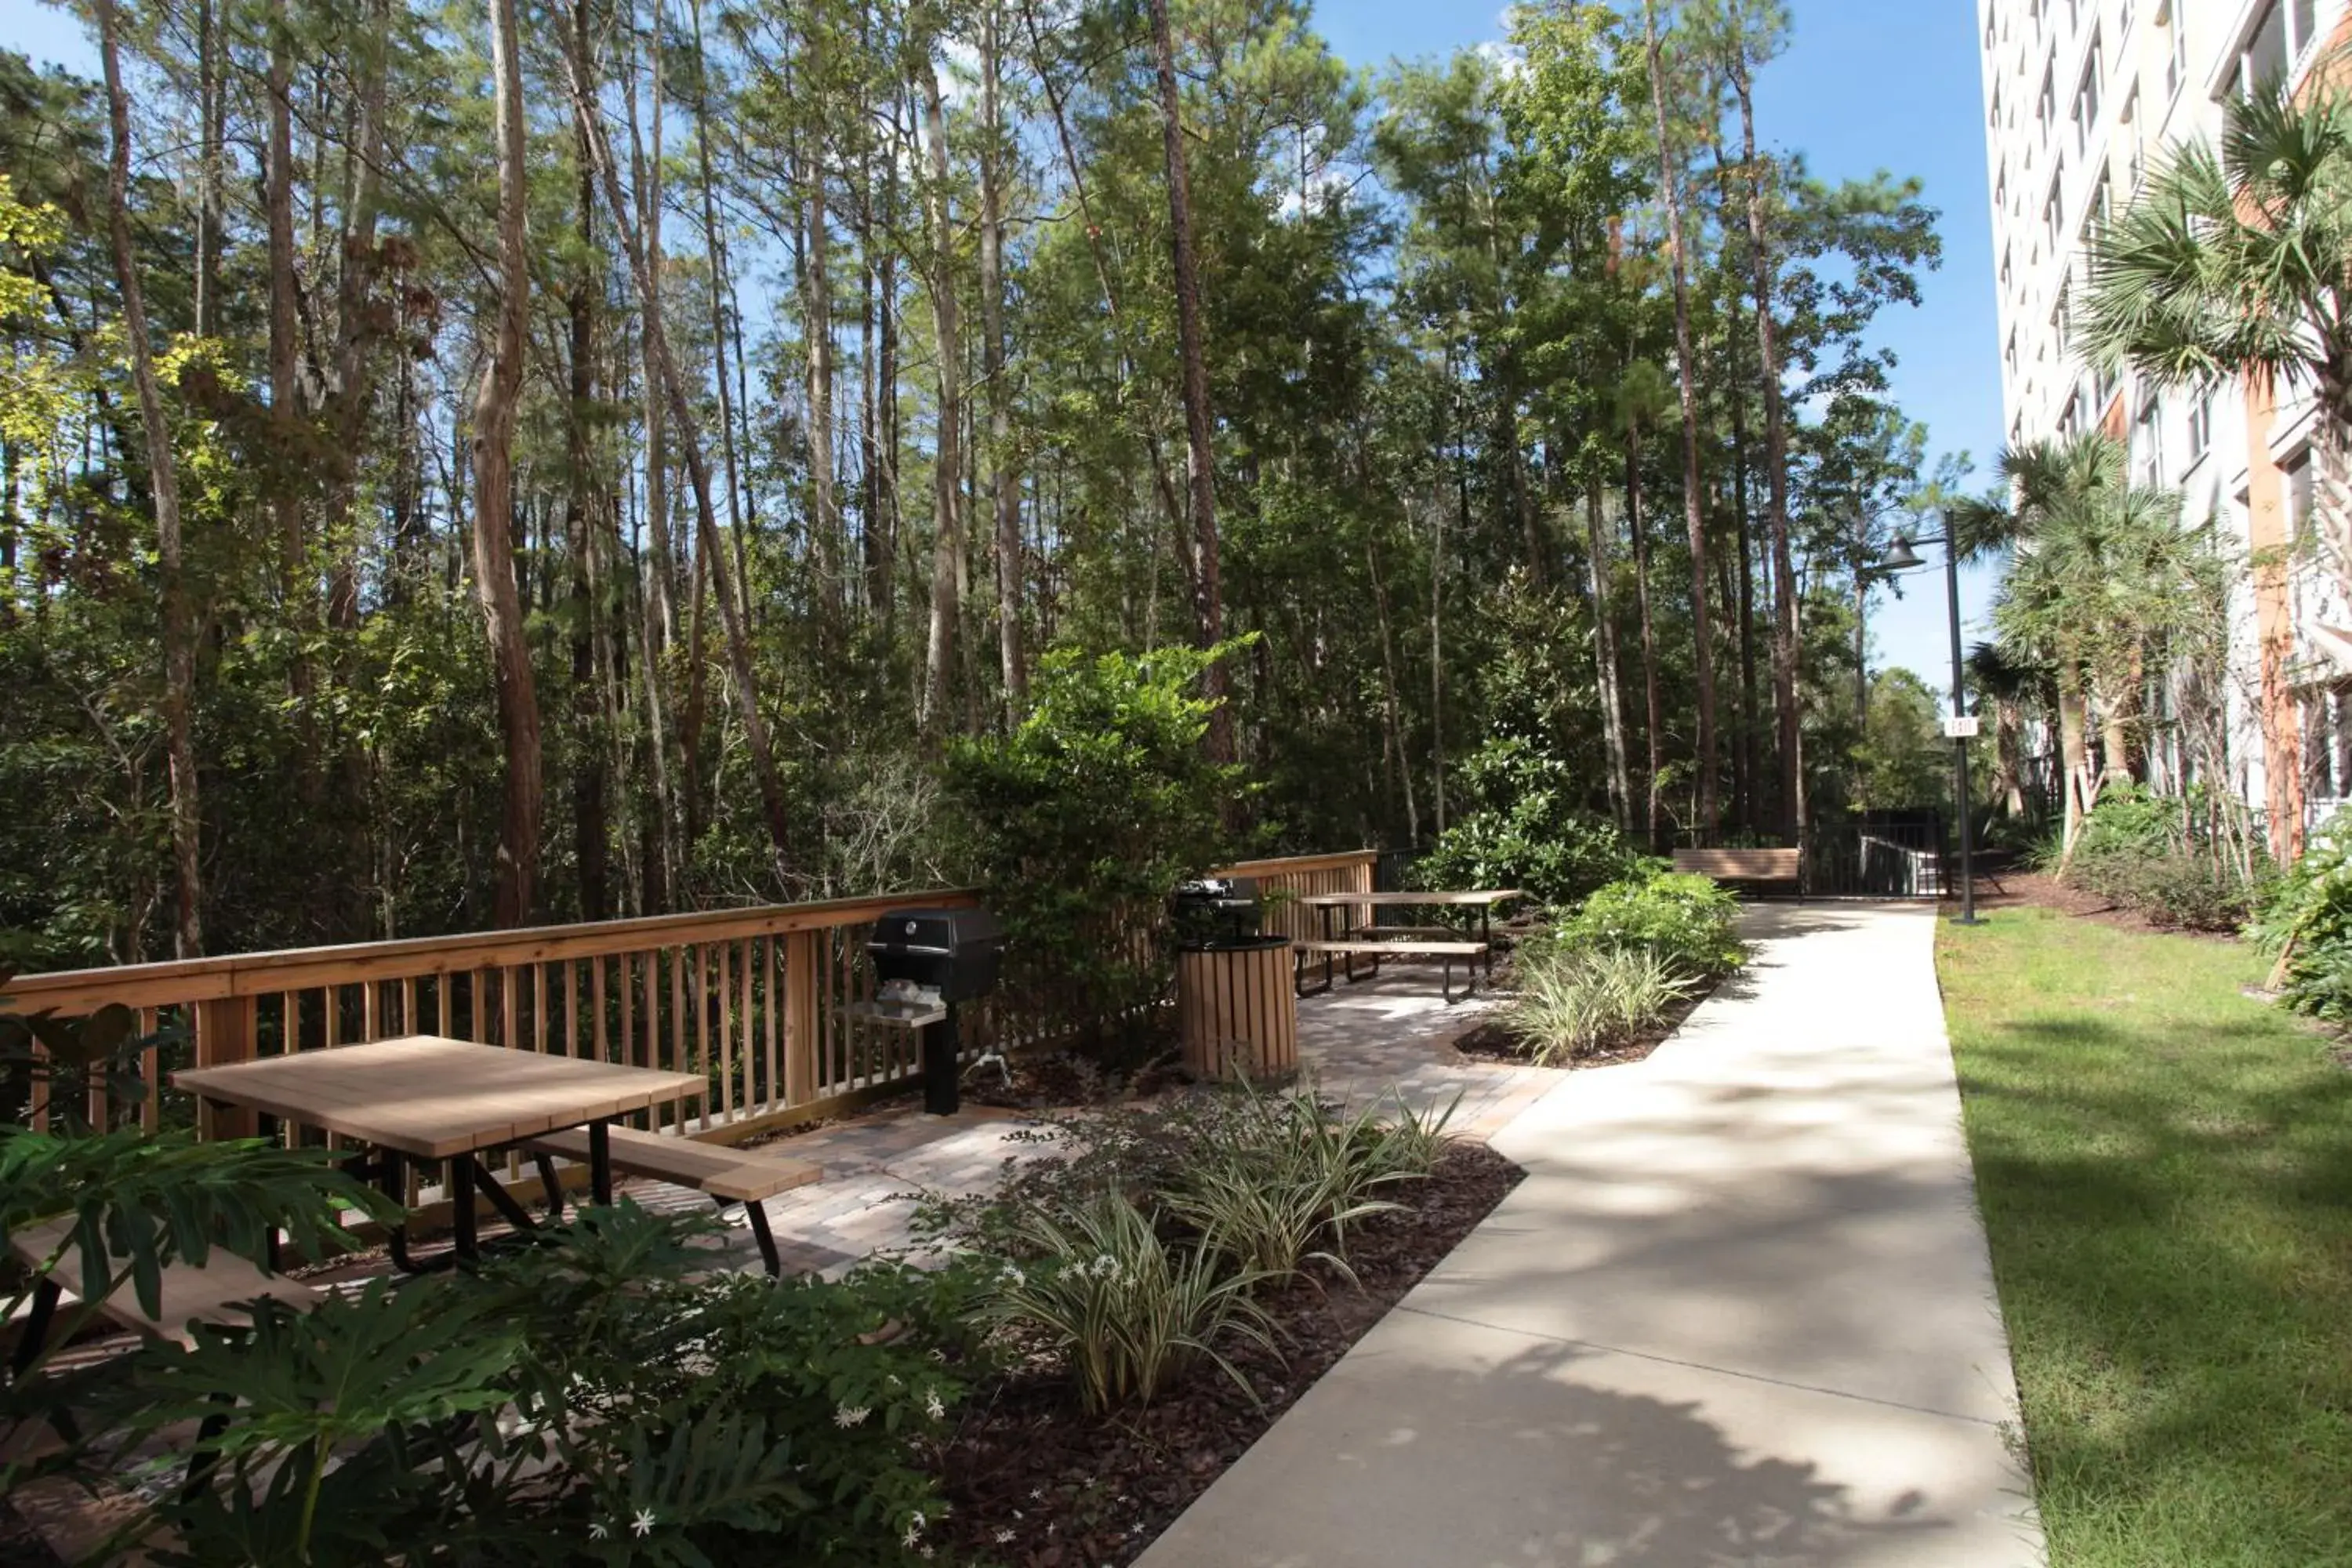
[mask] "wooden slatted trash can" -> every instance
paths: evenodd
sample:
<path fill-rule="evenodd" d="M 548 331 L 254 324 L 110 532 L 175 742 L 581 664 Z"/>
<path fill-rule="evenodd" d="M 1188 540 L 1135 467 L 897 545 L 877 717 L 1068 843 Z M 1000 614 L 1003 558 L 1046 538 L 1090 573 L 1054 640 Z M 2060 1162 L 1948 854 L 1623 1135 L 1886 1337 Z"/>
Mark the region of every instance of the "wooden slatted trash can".
<path fill-rule="evenodd" d="M 1282 1083 L 1296 1078 L 1298 1068 L 1297 1014 L 1289 939 L 1278 936 L 1180 948 L 1177 956 L 1177 992 L 1182 1061 L 1187 1073 L 1200 1080 Z"/>

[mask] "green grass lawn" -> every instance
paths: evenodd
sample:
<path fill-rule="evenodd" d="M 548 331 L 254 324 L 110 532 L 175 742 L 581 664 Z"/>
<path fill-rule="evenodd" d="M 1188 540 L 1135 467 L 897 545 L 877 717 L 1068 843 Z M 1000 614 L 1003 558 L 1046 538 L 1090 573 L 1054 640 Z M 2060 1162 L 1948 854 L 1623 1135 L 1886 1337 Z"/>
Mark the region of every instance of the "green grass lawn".
<path fill-rule="evenodd" d="M 2250 948 L 2186 937 L 2133 933 L 2032 908 L 2000 913 L 1980 929 L 1941 928 L 1939 966 L 1994 1267 L 2015 1359 L 2038 1497 L 2054 1568 L 2352 1564 L 2352 1074 L 2331 1061 L 2329 1042 L 2240 992 L 2265 969 Z"/>

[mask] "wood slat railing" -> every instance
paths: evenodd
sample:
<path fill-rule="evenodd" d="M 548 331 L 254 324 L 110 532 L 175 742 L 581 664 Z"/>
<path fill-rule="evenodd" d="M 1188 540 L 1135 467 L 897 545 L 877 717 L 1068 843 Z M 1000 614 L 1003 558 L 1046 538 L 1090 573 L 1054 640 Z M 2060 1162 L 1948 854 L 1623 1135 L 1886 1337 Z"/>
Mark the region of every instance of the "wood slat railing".
<path fill-rule="evenodd" d="M 704 1103 L 681 1119 L 673 1106 L 655 1124 L 728 1141 L 824 1114 L 913 1080 L 920 1073 L 918 1043 L 909 1033 L 855 1017 L 851 1005 L 871 999 L 875 981 L 863 952 L 874 919 L 892 908 L 977 903 L 974 890 L 950 889 L 178 961 L 16 977 L 0 998 L 12 1010 L 79 1016 L 112 1003 L 138 1008 L 144 1027 L 178 1023 L 194 1037 L 193 1061 L 204 1066 L 416 1033 L 700 1074 L 710 1084 Z M 1225 870 L 1256 877 L 1269 893 L 1370 890 L 1377 856 L 1368 851 L 1245 862 Z M 967 1051 L 1028 1043 L 1024 1021 L 985 1006 L 968 1011 L 961 1038 Z M 160 1096 L 151 1092 L 137 1110 L 93 1102 L 92 1119 L 106 1123 L 136 1114 L 153 1125 Z M 1280 905 L 1269 911 L 1268 931 L 1303 935 L 1310 911 Z M 205 1131 L 231 1136 L 250 1128 L 226 1113 Z"/>
<path fill-rule="evenodd" d="M 1269 900 L 1262 927 L 1268 935 L 1280 934 L 1294 941 L 1311 940 L 1320 933 L 1318 910 L 1297 904 L 1295 899 L 1304 895 L 1373 891 L 1378 853 L 1364 850 L 1314 856 L 1283 858 L 1241 862 L 1216 874 L 1248 876 L 1258 879 L 1261 894 Z M 1369 922 L 1369 906 L 1353 910 L 1351 923 Z"/>

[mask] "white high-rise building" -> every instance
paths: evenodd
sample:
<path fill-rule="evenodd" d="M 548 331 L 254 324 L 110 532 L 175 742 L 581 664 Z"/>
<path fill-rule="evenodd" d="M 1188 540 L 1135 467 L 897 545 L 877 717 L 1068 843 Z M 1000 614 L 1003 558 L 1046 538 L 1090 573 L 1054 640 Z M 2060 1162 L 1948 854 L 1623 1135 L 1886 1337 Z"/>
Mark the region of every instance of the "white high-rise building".
<path fill-rule="evenodd" d="M 2129 202 L 2167 146 L 2218 137 L 2231 102 L 2263 81 L 2306 84 L 2315 64 L 2352 34 L 2352 0 L 1978 0 L 2006 432 L 2012 447 L 2097 426 L 2129 441 L 2135 477 L 2183 489 L 2190 520 L 2215 519 L 2226 548 L 2267 567 L 2250 572 L 2232 608 L 2233 655 L 2228 675 L 2235 789 L 2268 814 L 2276 852 L 2300 845 L 2300 827 L 2352 793 L 2352 662 L 2331 657 L 2322 624 L 2352 627 L 2313 569 L 2284 563 L 2295 520 L 2306 515 L 2310 492 L 2309 401 L 2283 387 L 2277 405 L 2240 384 L 2164 393 L 2090 371 L 2070 347 L 2071 317 L 2087 284 L 2089 237 L 2106 215 Z M 2158 733 L 2148 740 L 2152 766 L 2178 769 L 2180 751 Z"/>

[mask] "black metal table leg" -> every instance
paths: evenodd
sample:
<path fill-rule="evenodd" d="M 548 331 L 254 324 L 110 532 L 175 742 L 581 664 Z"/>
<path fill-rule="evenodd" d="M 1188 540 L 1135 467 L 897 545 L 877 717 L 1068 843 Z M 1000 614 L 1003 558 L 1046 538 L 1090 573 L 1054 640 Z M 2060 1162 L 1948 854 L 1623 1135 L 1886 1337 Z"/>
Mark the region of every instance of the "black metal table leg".
<path fill-rule="evenodd" d="M 181 1494 L 184 1500 L 192 1500 L 201 1494 L 219 1463 L 220 1456 L 215 1446 L 227 1426 L 235 1405 L 234 1395 L 216 1394 L 211 1396 L 217 1408 L 207 1413 L 201 1423 L 193 1446 L 187 1468 L 184 1477 Z"/>
<path fill-rule="evenodd" d="M 1486 976 L 1490 984 L 1492 977 L 1492 952 L 1491 923 L 1492 903 L 1481 904 L 1481 941 L 1485 948 L 1484 962 Z"/>
<path fill-rule="evenodd" d="M 493 1206 L 517 1233 L 526 1234 L 535 1231 L 539 1226 L 528 1212 L 479 1161 L 478 1156 L 468 1155 L 466 1163 L 473 1167 L 473 1180 L 483 1196 L 488 1198 Z"/>
<path fill-rule="evenodd" d="M 21 1375 L 37 1360 L 44 1347 L 61 1296 L 61 1289 L 52 1276 L 44 1276 L 37 1282 L 30 1310 L 20 1330 L 20 1335 L 12 1358 L 11 1373 Z"/>
<path fill-rule="evenodd" d="M 772 1278 L 781 1278 L 782 1271 L 779 1254 L 763 1203 L 753 1201 L 746 1204 L 747 1217 L 768 1272 Z"/>
<path fill-rule="evenodd" d="M 424 1262 L 415 1259 L 409 1251 L 407 1232 L 404 1222 L 394 1222 L 387 1227 L 387 1248 L 394 1267 L 404 1273 L 420 1274 L 453 1267 L 456 1260 L 454 1255 Z M 396 1203 L 405 1205 L 404 1177 L 405 1168 L 403 1156 L 396 1151 L 388 1148 L 379 1151 L 378 1172 L 382 1190 Z"/>
<path fill-rule="evenodd" d="M 449 1187 L 453 1210 L 453 1227 L 457 1257 L 468 1263 L 477 1260 L 478 1254 L 478 1229 L 476 1210 L 476 1163 L 469 1154 L 448 1161 Z"/>
<path fill-rule="evenodd" d="M 542 1194 L 547 1205 L 550 1223 L 562 1223 L 565 1210 L 565 1192 L 551 1156 L 543 1152 L 536 1152 L 533 1157 L 542 1186 Z"/>
<path fill-rule="evenodd" d="M 614 1184 L 610 1148 L 609 1120 L 599 1120 L 589 1123 L 592 1199 L 597 1206 L 610 1206 L 614 1201 Z"/>

